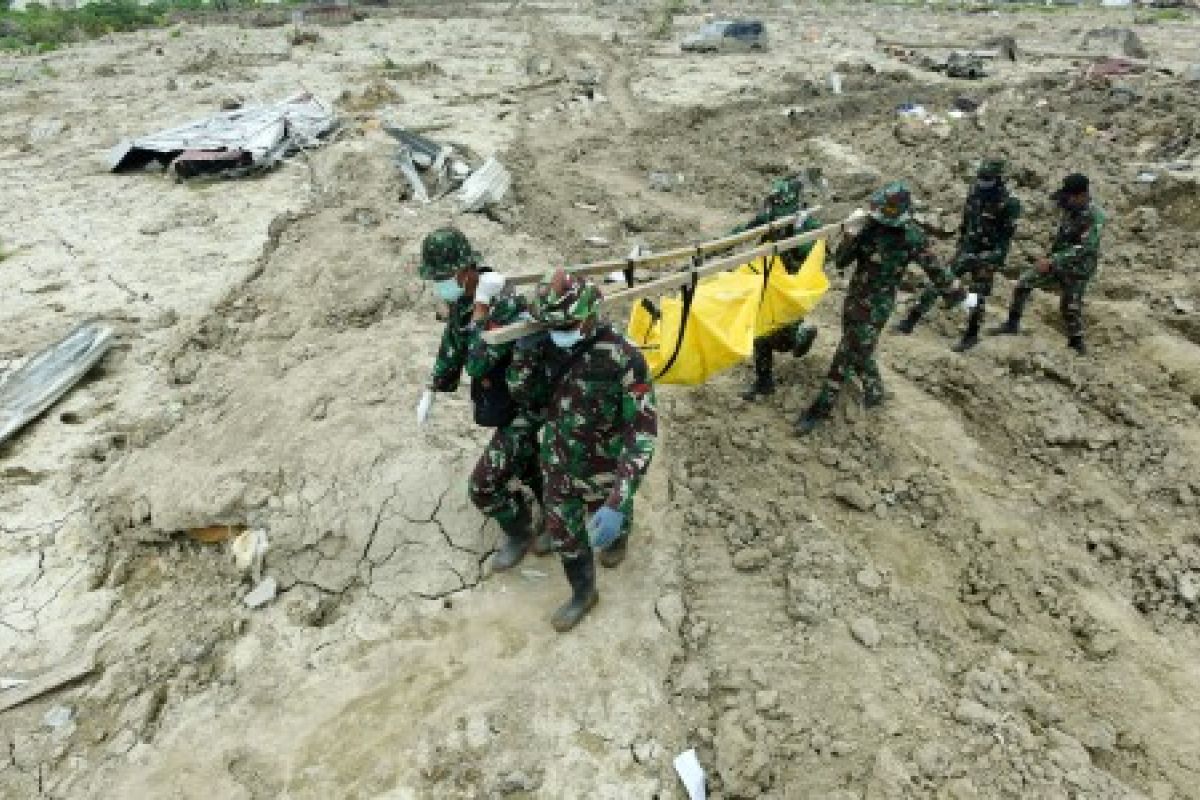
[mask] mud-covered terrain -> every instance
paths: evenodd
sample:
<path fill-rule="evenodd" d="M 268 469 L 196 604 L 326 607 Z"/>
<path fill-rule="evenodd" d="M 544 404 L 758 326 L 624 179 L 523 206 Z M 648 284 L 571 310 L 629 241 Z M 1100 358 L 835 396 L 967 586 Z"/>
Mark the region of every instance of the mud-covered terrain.
<path fill-rule="evenodd" d="M 701 18 L 634 3 L 542 7 L 507 3 L 406 5 L 293 46 L 289 29 L 196 24 L 118 36 L 40 56 L 0 56 L 0 369 L 7 371 L 85 318 L 114 325 L 120 342 L 83 384 L 0 450 L 0 677 L 34 676 L 93 651 L 98 667 L 81 680 L 0 715 L 0 797 L 683 798 L 671 758 L 695 746 L 715 798 L 1200 798 L 1200 447 L 1199 184 L 1200 86 L 1182 74 L 1200 39 L 1194 18 L 1135 26 L 1159 70 L 1099 79 L 1071 60 L 1022 58 L 981 81 L 956 81 L 877 51 L 873 34 L 979 41 L 1006 34 L 1030 48 L 1073 50 L 1087 29 L 1132 23 L 1132 11 L 1071 9 L 982 15 L 886 6 L 744 7 L 767 22 L 772 45 L 765 54 L 684 56 L 677 43 Z M 832 422 L 802 441 L 790 424 L 815 391 L 836 345 L 842 278 L 815 312 L 819 343 L 805 360 L 780 359 L 781 392 L 759 406 L 738 399 L 746 367 L 697 388 L 659 387 L 661 444 L 640 497 L 630 558 L 600 575 L 601 605 L 571 634 L 555 635 L 547 618 L 568 592 L 556 560 L 532 558 L 502 577 L 486 567 L 498 534 L 467 502 L 464 481 L 487 436 L 470 424 L 466 395 L 438 398 L 430 425 L 418 429 L 413 413 L 440 335 L 436 301 L 412 268 L 425 232 L 453 221 L 499 270 L 514 273 L 713 238 L 749 216 L 771 178 L 805 168 L 820 178 L 810 200 L 835 220 L 887 179 L 909 180 L 940 255 L 948 257 L 974 164 L 991 153 L 1006 157 L 1026 214 L 989 312 L 999 321 L 1018 271 L 1045 250 L 1055 223 L 1048 195 L 1067 171 L 1086 171 L 1110 220 L 1086 311 L 1090 355 L 1080 359 L 1066 348 L 1054 296 L 1036 295 L 1022 337 L 987 338 L 965 357 L 950 351 L 964 318 L 940 309 L 910 337 L 886 335 L 880 351 L 890 401 L 869 413 L 849 390 Z M 118 140 L 204 115 L 230 100 L 275 100 L 301 87 L 335 103 L 344 123 L 331 141 L 256 179 L 179 184 L 160 174 L 109 175 L 102 156 Z M 424 206 L 409 198 L 380 119 L 421 130 L 478 158 L 496 154 L 515 176 L 510 198 L 486 214 L 457 215 L 451 197 Z M 278 598 L 255 611 L 227 546 L 194 533 L 220 524 L 265 529 Z M 927 122 L 895 111 L 916 102 L 935 116 Z"/>

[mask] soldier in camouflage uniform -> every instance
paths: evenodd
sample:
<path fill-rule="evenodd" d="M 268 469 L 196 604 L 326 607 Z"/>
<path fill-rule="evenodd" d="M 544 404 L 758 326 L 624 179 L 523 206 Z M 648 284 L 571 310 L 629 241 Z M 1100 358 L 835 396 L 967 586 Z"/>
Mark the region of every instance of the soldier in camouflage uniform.
<path fill-rule="evenodd" d="M 752 400 L 774 393 L 773 352 L 790 352 L 797 357 L 802 357 L 809 352 L 817 336 L 816 328 L 802 321 L 793 325 L 785 326 L 772 333 L 755 339 L 754 346 L 755 381 L 742 393 L 743 399 Z M 775 180 L 765 200 L 763 210 L 746 224 L 737 227 L 731 232 L 737 234 L 787 216 L 796 216 L 804 206 L 801 201 L 803 185 L 799 178 Z M 804 217 L 799 229 L 794 224 L 782 227 L 762 237 L 761 243 L 780 241 L 820 227 L 821 223 L 815 215 L 809 214 Z M 812 249 L 813 243 L 787 251 L 779 256 L 788 274 L 798 273 Z"/>
<path fill-rule="evenodd" d="M 655 396 L 646 360 L 635 346 L 598 315 L 600 291 L 593 283 L 559 269 L 544 277 L 532 302 L 532 317 L 552 327 L 548 334 L 535 334 L 520 341 L 509 374 L 513 395 L 524 405 L 546 409 L 539 449 L 544 478 L 545 525 L 558 551 L 572 591 L 572 598 L 555 612 L 551 623 L 560 632 L 571 629 L 597 601 L 593 548 L 600 549 L 603 566 L 617 566 L 625 556 L 635 494 L 653 456 L 657 433 Z"/>
<path fill-rule="evenodd" d="M 536 413 L 513 402 L 507 390 L 506 373 L 512 358 L 513 344 L 490 346 L 481 338 L 484 330 L 515 322 L 527 310 L 523 297 L 505 290 L 503 276 L 477 264 L 480 256 L 473 252 L 465 235 L 453 228 L 441 228 L 424 239 L 419 272 L 421 278 L 436 282 L 438 294 L 449 305 L 449 314 L 431 376 L 428 398 L 423 398 L 419 419 L 423 422 L 432 401 L 432 392 L 454 392 L 464 369 L 470 378 L 476 422 L 496 429 L 467 482 L 470 500 L 483 514 L 495 520 L 506 536 L 492 561 L 493 570 L 506 570 L 518 564 L 533 540 L 533 508 L 523 492 L 512 484 L 524 484 L 540 502 L 542 495 L 542 480 L 537 458 L 537 437 L 541 421 Z M 533 543 L 535 552 L 549 552 L 550 542 L 543 532 Z"/>
<path fill-rule="evenodd" d="M 1097 269 L 1100 239 L 1105 220 L 1102 210 L 1091 202 L 1089 179 L 1083 174 L 1071 174 L 1065 178 L 1061 187 L 1052 197 L 1061 210 L 1060 222 L 1048 256 L 1039 260 L 1034 268 L 1023 273 L 1014 292 L 1007 321 L 991 332 L 1001 334 L 1015 334 L 1020 332 L 1020 322 L 1028 299 L 1034 289 L 1057 289 L 1061 291 L 1060 308 L 1068 338 L 1068 345 L 1080 355 L 1087 353 L 1084 339 L 1083 300 L 1086 289 Z"/>
<path fill-rule="evenodd" d="M 993 287 L 995 273 L 1004 265 L 1021 211 L 1020 201 L 1009 192 L 1003 181 L 1004 161 L 996 159 L 984 160 L 977 172 L 977 179 L 972 192 L 968 195 L 960 227 L 957 251 L 949 269 L 957 278 L 969 278 L 968 290 L 974 295 L 975 304 L 970 310 L 966 329 L 953 350 L 964 352 L 977 344 L 987 300 Z M 920 320 L 934 305 L 940 293 L 936 287 L 927 284 L 906 316 L 895 328 L 899 333 L 910 334 Z"/>
<path fill-rule="evenodd" d="M 825 382 L 814 402 L 797 421 L 797 432 L 803 435 L 810 432 L 831 413 L 837 395 L 845 382 L 857 375 L 863 384 L 865 404 L 869 407 L 879 406 L 884 398 L 883 382 L 874 355 L 879 336 L 894 309 L 897 290 L 909 263 L 915 261 L 924 269 L 933 285 L 950 297 L 958 297 L 961 293 L 948 271 L 938 265 L 923 233 L 910 217 L 911 195 L 905 183 L 890 183 L 872 195 L 869 220 L 862 231 L 838 250 L 835 263 L 840 271 L 852 263 L 856 264 L 844 301 L 842 319 L 843 334 Z"/>

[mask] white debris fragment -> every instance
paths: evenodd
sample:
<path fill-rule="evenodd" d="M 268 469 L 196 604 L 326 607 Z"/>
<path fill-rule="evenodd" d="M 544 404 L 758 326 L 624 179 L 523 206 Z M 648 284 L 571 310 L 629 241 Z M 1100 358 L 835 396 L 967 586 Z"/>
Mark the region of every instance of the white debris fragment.
<path fill-rule="evenodd" d="M 261 607 L 273 600 L 277 592 L 277 580 L 273 577 L 269 576 L 257 584 L 257 586 L 243 598 L 244 604 L 251 609 L 256 609 Z"/>
<path fill-rule="evenodd" d="M 28 679 L 0 677 L 0 691 L 19 687 L 28 683 Z"/>
<path fill-rule="evenodd" d="M 262 569 L 269 544 L 266 532 L 261 529 L 250 529 L 243 532 L 230 543 L 230 550 L 238 569 L 242 574 L 251 576 L 255 583 L 260 583 L 262 579 Z"/>
<path fill-rule="evenodd" d="M 677 756 L 674 760 L 674 767 L 682 782 L 687 792 L 689 800 L 706 800 L 705 775 L 694 749 L 690 749 Z"/>
<path fill-rule="evenodd" d="M 47 727 L 54 729 L 58 729 L 69 723 L 74 718 L 74 711 L 70 707 L 62 705 L 57 705 L 48 710 L 43 717 L 43 724 Z"/>
<path fill-rule="evenodd" d="M 482 166 L 473 173 L 464 182 L 458 193 L 459 204 L 461 212 L 474 212 L 501 201 L 507 193 L 511 184 L 511 176 L 507 169 L 493 156 L 487 159 Z"/>

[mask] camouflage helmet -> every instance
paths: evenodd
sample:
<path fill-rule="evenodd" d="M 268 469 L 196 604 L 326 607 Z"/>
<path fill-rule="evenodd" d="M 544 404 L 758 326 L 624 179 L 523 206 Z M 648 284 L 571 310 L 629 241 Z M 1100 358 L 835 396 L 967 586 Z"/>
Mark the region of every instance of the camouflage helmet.
<path fill-rule="evenodd" d="M 911 217 L 911 193 L 904 182 L 892 182 L 873 193 L 870 199 L 870 217 L 882 224 L 895 227 L 903 226 Z"/>
<path fill-rule="evenodd" d="M 459 269 L 476 265 L 479 256 L 473 251 L 467 238 L 459 229 L 451 227 L 443 227 L 432 232 L 424 238 L 422 246 L 422 256 L 418 271 L 421 279 L 435 281 L 445 280 L 454 277 Z"/>
<path fill-rule="evenodd" d="M 559 268 L 547 273 L 538 285 L 531 306 L 531 314 L 537 321 L 557 327 L 580 323 L 597 314 L 602 296 L 598 287 L 589 280 Z"/>
<path fill-rule="evenodd" d="M 776 208 L 798 208 L 803 187 L 802 182 L 797 178 L 789 178 L 785 179 L 777 179 L 773 181 L 766 199 L 770 205 Z"/>
<path fill-rule="evenodd" d="M 985 158 L 980 164 L 977 171 L 977 178 L 984 179 L 999 179 L 1003 178 L 1006 165 L 1004 159 L 994 158 Z"/>

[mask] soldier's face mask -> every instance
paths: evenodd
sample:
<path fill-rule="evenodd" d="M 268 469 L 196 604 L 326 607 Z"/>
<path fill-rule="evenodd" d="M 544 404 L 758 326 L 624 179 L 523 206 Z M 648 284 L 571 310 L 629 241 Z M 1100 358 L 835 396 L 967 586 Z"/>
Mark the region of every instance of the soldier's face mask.
<path fill-rule="evenodd" d="M 454 303 L 464 295 L 465 291 L 459 284 L 456 278 L 450 278 L 435 283 L 435 288 L 440 298 L 447 303 Z"/>
<path fill-rule="evenodd" d="M 570 349 L 581 341 L 583 337 L 581 328 L 577 327 L 566 329 L 552 329 L 549 333 L 552 342 L 558 347 L 564 349 Z"/>

